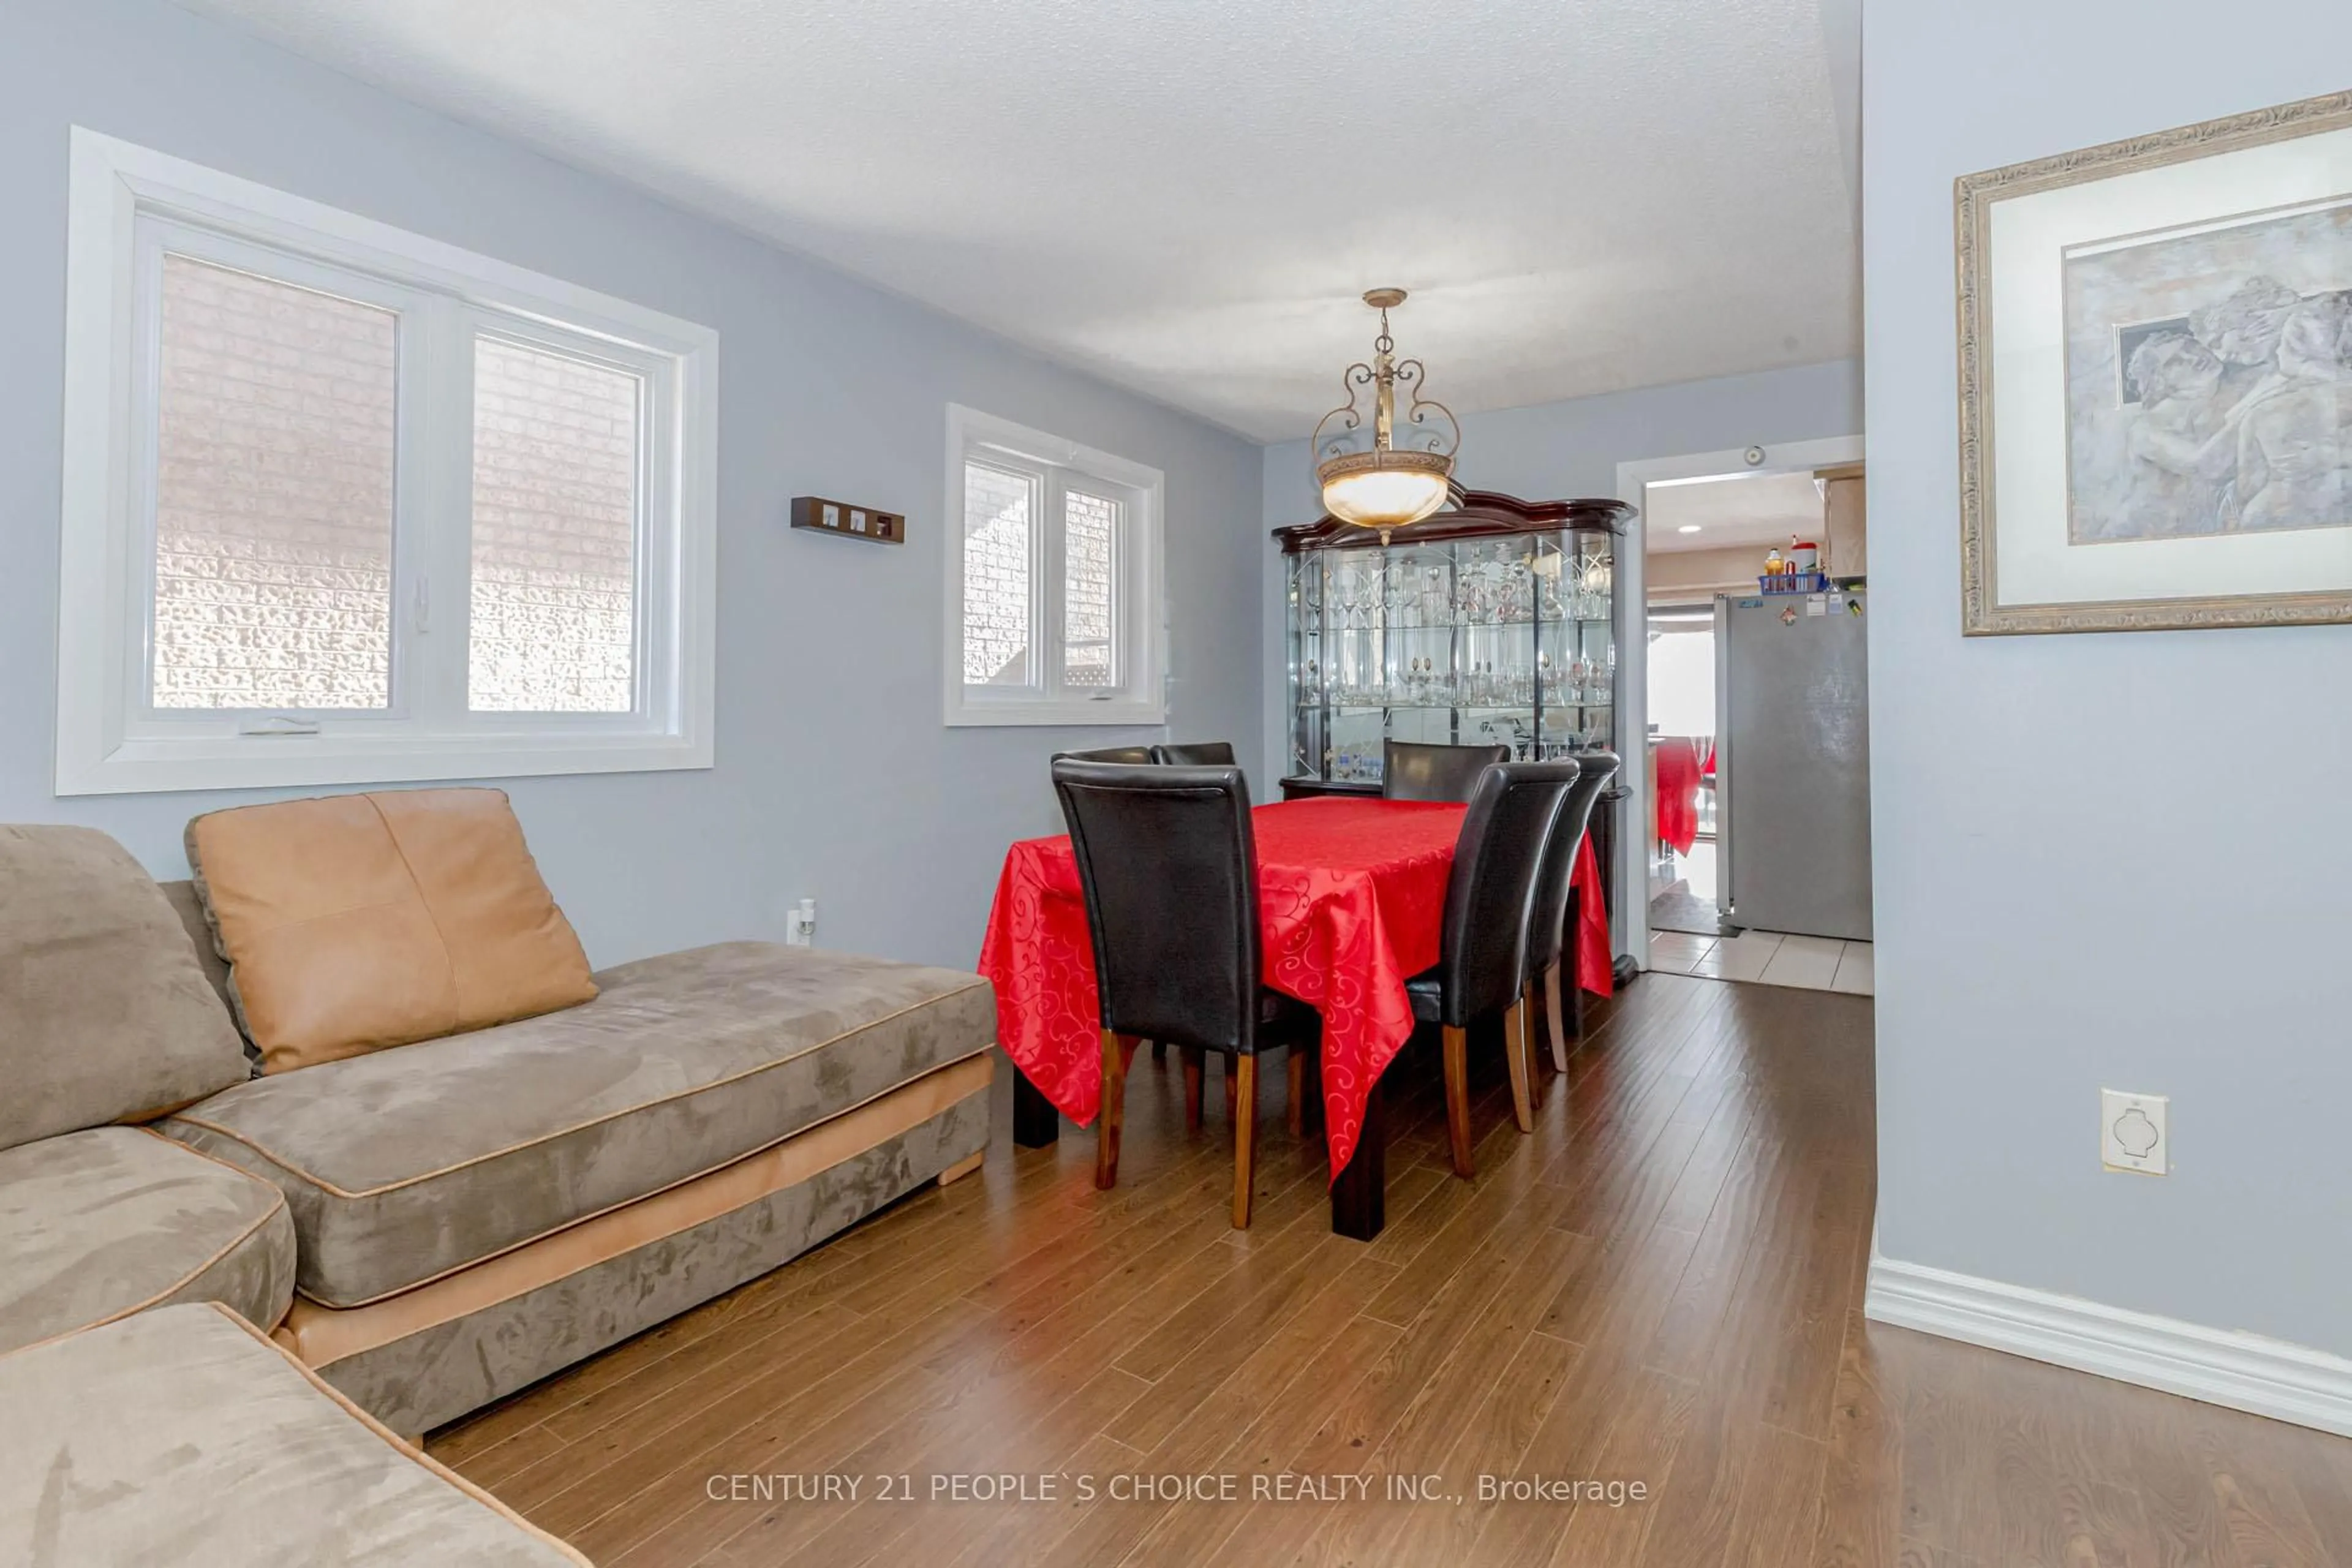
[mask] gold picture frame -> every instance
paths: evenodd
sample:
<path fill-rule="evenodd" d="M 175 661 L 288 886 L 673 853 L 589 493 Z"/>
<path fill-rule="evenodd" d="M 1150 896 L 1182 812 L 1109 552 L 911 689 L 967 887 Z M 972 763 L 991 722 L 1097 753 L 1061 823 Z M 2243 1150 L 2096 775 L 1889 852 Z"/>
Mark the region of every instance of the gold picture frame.
<path fill-rule="evenodd" d="M 2289 626 L 2352 622 L 2352 573 L 2321 591 L 2273 591 L 2081 598 L 2001 597 L 1995 381 L 2024 373 L 1995 368 L 1996 272 L 2032 285 L 2060 300 L 2059 409 L 2056 514 L 2065 546 L 2110 543 L 2078 537 L 2072 416 L 2065 401 L 2072 397 L 2064 286 L 2050 283 L 2048 261 L 2073 249 L 2034 251 L 2032 268 L 1994 255 L 1994 217 L 2002 204 L 2352 128 L 2352 91 L 2345 91 L 1963 176 L 1955 182 L 1963 631 L 1971 636 Z M 2045 449 L 2034 456 L 2036 524 L 2045 537 L 2050 529 L 2048 395 L 2037 388 L 2032 437 Z M 2190 543 L 2199 550 L 2255 536 L 2223 532 L 2231 524 L 2217 521 L 2214 531 L 2176 536 L 2155 531 L 2121 540 L 2131 550 Z M 2252 224 L 2270 214 L 2204 212 L 2179 228 L 2184 235 Z M 2311 535 L 2340 530 L 2352 552 L 2352 511 L 2339 522 L 2305 526 Z M 2101 244 L 2113 247 L 2152 244 L 2146 236 L 2127 233 Z M 2128 577 L 2153 575 L 2147 563 L 2166 557 L 2143 553 Z M 2118 403 L 2130 397 L 2129 380 L 2118 378 Z M 2039 558 L 2059 559 L 2038 535 Z"/>

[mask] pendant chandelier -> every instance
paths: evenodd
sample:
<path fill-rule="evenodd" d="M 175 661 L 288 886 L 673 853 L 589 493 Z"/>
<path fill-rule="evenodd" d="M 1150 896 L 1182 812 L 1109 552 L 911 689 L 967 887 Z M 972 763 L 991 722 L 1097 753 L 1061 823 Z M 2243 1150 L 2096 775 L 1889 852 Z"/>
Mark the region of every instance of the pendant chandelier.
<path fill-rule="evenodd" d="M 1445 504 L 1460 438 L 1459 425 L 1445 405 L 1420 395 L 1425 372 L 1418 359 L 1396 360 L 1388 321 L 1388 310 L 1403 302 L 1406 291 L 1393 288 L 1368 290 L 1363 302 L 1380 311 L 1381 326 L 1370 362 L 1351 364 L 1342 376 L 1348 402 L 1326 415 L 1317 427 L 1310 447 L 1325 510 L 1344 522 L 1383 531 L 1409 525 L 1434 513 Z M 1400 388 L 1409 399 L 1402 433 L 1397 429 L 1396 406 Z M 1369 433 L 1365 429 L 1366 411 L 1357 407 L 1360 390 L 1371 388 Z"/>

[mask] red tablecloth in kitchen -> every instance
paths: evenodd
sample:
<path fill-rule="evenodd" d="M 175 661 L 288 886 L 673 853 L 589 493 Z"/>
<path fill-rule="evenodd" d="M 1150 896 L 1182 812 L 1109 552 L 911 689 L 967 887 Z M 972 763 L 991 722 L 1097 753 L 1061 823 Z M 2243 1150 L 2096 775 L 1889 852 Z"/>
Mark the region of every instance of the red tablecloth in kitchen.
<path fill-rule="evenodd" d="M 1370 1089 L 1412 1031 L 1413 1020 L 1404 982 L 1437 963 L 1444 897 L 1464 806 L 1344 797 L 1318 797 L 1257 807 L 1254 814 L 1266 984 L 1317 1007 L 1322 1017 L 1321 1064 L 1330 1168 L 1335 1178 L 1353 1155 Z M 1080 884 L 1068 838 L 1061 837 L 1015 842 L 1007 854 L 977 967 L 996 987 L 1001 1044 L 1045 1098 L 1083 1125 L 1099 1110 L 1101 1065 L 1096 979 Z M 1580 894 L 1575 974 L 1585 989 L 1610 994 L 1611 952 L 1596 860 L 1588 838 L 1580 847 L 1573 879 Z"/>

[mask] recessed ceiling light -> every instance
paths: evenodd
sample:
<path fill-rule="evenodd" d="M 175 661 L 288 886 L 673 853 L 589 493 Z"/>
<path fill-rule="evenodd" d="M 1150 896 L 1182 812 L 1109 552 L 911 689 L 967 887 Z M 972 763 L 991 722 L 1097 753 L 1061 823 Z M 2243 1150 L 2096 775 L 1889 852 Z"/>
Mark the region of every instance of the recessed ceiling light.
<path fill-rule="evenodd" d="M 1694 534 L 1701 531 L 1701 525 L 1688 524 L 1678 526 L 1677 532 L 1685 534 Z"/>

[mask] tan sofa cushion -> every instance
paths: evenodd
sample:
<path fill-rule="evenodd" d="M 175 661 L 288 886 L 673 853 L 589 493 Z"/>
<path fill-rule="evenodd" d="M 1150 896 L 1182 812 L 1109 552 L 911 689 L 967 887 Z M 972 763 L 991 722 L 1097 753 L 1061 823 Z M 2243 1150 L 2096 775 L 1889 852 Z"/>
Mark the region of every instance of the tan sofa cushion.
<path fill-rule="evenodd" d="M 110 1122 L 150 1118 L 247 1078 L 247 1066 L 231 1020 L 206 982 L 189 940 L 156 883 L 122 847 L 102 833 L 79 826 L 0 826 L 0 1149 Z"/>
<path fill-rule="evenodd" d="M 195 947 L 202 972 L 225 1008 L 234 1013 L 236 1005 L 229 984 L 229 973 L 226 960 L 222 958 L 201 898 L 192 879 L 179 879 L 159 883 L 159 887 Z"/>
<path fill-rule="evenodd" d="M 292 1300 L 296 1239 L 286 1201 L 275 1185 L 142 1128 L 110 1127 L 68 1134 L 0 1152 L 0 1348 L 4 1352 L 171 1302 L 218 1300 L 263 1329 L 276 1325 Z"/>
<path fill-rule="evenodd" d="M 935 1069 L 991 1048 L 996 1029 L 992 991 L 979 975 L 748 942 L 698 949 L 601 972 L 602 994 L 583 1007 L 247 1082 L 169 1120 L 163 1131 L 277 1183 L 295 1210 L 301 1293 L 330 1307 L 355 1307 L 407 1289 L 730 1163 Z"/>
<path fill-rule="evenodd" d="M 237 808 L 198 816 L 187 826 L 187 855 L 230 973 L 243 1024 L 273 1073 L 542 1014 L 588 1001 L 596 992 L 579 941 L 544 885 L 503 791 L 485 789 L 436 789 L 324 797 Z"/>
<path fill-rule="evenodd" d="M 555 1568 L 588 1561 L 392 1436 L 235 1316 L 215 1306 L 170 1306 L 0 1358 L 0 1562 L 32 1564 L 238 1564 L 242 1568 Z"/>

